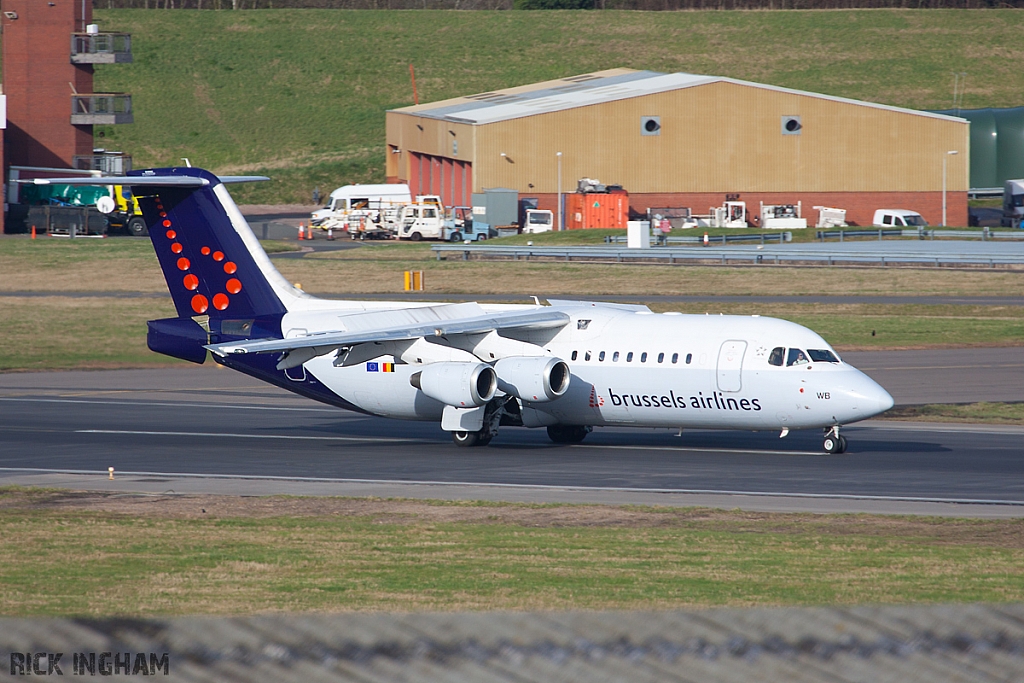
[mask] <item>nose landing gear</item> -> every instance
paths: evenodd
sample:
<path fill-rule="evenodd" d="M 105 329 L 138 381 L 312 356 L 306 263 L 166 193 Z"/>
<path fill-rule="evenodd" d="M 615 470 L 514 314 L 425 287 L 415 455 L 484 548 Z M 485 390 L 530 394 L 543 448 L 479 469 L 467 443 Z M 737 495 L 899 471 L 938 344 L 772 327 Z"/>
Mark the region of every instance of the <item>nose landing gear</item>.
<path fill-rule="evenodd" d="M 839 424 L 825 430 L 823 442 L 823 449 L 829 454 L 841 454 L 845 452 L 847 445 L 846 439 L 839 432 L 840 428 Z"/>

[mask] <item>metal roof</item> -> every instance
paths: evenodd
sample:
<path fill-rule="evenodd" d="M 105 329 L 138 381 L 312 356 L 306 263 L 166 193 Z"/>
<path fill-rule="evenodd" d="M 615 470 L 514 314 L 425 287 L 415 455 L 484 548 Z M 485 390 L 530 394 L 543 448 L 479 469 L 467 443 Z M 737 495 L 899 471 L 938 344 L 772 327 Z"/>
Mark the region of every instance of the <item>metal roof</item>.
<path fill-rule="evenodd" d="M 669 74 L 650 71 L 619 70 L 587 74 L 539 84 L 536 88 L 513 88 L 446 100 L 435 103 L 403 108 L 392 111 L 429 118 L 473 125 L 482 125 L 531 116 L 715 83 L 728 83 L 896 112 L 945 120 L 967 122 L 963 118 L 792 89 L 724 77 L 677 72 Z"/>

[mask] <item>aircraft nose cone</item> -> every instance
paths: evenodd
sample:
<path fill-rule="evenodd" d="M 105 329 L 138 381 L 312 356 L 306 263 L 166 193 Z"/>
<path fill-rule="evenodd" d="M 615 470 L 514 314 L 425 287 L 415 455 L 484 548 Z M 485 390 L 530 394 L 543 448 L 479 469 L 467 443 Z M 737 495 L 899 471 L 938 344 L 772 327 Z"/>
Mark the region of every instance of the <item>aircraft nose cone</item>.
<path fill-rule="evenodd" d="M 876 383 L 877 391 L 875 398 L 878 405 L 877 412 L 876 414 L 880 414 L 885 412 L 894 406 L 894 399 L 886 390 Z"/>
<path fill-rule="evenodd" d="M 857 371 L 858 376 L 853 383 L 850 393 L 858 407 L 862 419 L 881 414 L 890 409 L 894 406 L 894 399 L 883 387 L 862 372 Z"/>

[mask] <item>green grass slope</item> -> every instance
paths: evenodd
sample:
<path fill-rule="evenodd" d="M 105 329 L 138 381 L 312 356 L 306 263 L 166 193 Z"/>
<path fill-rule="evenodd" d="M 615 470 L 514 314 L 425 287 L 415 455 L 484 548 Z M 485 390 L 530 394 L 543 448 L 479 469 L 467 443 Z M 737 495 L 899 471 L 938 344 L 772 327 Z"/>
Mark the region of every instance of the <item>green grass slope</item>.
<path fill-rule="evenodd" d="M 97 128 L 97 145 L 132 153 L 137 167 L 179 163 L 182 157 L 220 172 L 264 172 L 275 182 L 232 190 L 242 202 L 305 202 L 315 184 L 325 193 L 345 182 L 380 182 L 384 176 L 384 111 L 412 103 L 408 64 L 415 64 L 420 99 L 425 102 L 614 67 L 716 74 L 913 108 L 950 108 L 954 72 L 968 73 L 963 107 L 1024 105 L 1024 48 L 1020 44 L 1024 13 L 1013 10 L 890 10 L 750 12 L 510 12 L 290 10 L 200 11 L 96 10 L 103 29 L 133 34 L 134 64 L 102 66 L 96 69 L 96 90 L 132 93 L 136 123 Z"/>

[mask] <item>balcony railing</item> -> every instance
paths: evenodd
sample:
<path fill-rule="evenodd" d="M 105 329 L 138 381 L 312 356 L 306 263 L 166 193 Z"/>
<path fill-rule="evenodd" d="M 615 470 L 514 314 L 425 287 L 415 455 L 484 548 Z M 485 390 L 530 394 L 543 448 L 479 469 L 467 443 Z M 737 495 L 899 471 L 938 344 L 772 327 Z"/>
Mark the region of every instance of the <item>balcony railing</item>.
<path fill-rule="evenodd" d="M 78 64 L 128 63 L 133 61 L 131 46 L 131 35 L 124 33 L 74 33 L 71 37 L 71 62 Z"/>
<path fill-rule="evenodd" d="M 102 94 L 81 94 L 72 96 L 72 102 L 71 125 L 104 125 L 133 123 L 131 95 L 122 93 L 106 93 Z"/>
<path fill-rule="evenodd" d="M 72 163 L 72 168 L 83 170 L 97 170 L 107 175 L 123 175 L 132 169 L 132 159 L 131 155 L 114 152 L 108 152 L 89 155 L 74 155 Z"/>

